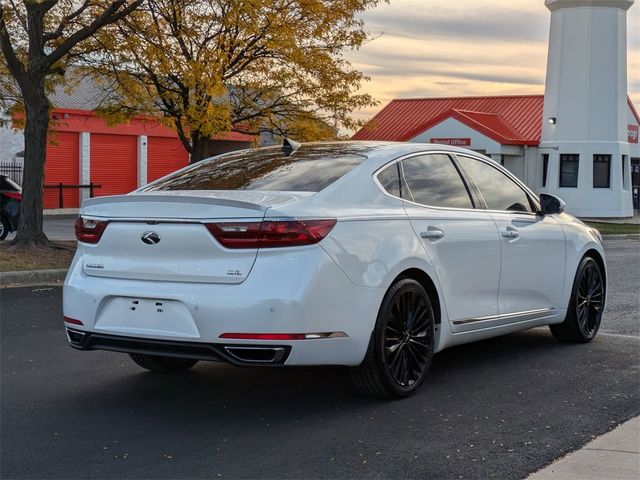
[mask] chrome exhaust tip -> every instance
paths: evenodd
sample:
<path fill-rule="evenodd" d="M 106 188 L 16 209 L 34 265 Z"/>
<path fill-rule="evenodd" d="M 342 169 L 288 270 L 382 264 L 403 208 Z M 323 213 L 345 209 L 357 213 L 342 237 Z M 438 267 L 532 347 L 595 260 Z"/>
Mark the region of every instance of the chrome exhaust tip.
<path fill-rule="evenodd" d="M 79 331 L 66 328 L 66 333 L 68 340 L 71 345 L 78 346 L 82 345 L 86 337 L 86 333 Z"/>
<path fill-rule="evenodd" d="M 232 358 L 241 363 L 246 364 L 275 364 L 282 363 L 286 354 L 286 349 L 282 347 L 234 346 L 225 346 L 224 349 Z"/>

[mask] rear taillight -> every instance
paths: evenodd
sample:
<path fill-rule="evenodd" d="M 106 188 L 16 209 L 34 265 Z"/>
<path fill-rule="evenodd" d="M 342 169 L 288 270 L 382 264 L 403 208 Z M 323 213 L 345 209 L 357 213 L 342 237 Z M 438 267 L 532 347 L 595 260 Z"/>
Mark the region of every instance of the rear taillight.
<path fill-rule="evenodd" d="M 75 223 L 75 232 L 77 240 L 84 243 L 95 244 L 99 241 L 109 221 L 100 221 L 78 217 Z"/>
<path fill-rule="evenodd" d="M 258 248 L 259 237 L 260 235 L 261 222 L 246 222 L 242 223 L 224 223 L 206 224 L 207 228 L 220 244 L 228 248 Z"/>
<path fill-rule="evenodd" d="M 227 248 L 237 249 L 242 248 L 267 248 L 311 245 L 320 242 L 332 229 L 336 223 L 336 219 L 316 219 L 312 220 L 281 220 L 257 222 L 238 222 L 205 224 L 208 229 L 220 244 Z"/>
<path fill-rule="evenodd" d="M 20 192 L 3 192 L 2 196 L 3 195 L 8 198 L 20 201 L 22 200 L 22 193 Z"/>

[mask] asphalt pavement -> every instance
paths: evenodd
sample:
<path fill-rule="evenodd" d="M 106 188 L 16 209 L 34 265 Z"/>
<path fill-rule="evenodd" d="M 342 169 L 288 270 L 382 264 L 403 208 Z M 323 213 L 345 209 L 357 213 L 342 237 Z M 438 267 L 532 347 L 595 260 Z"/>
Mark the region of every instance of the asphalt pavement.
<path fill-rule="evenodd" d="M 581 345 L 558 344 L 545 327 L 447 350 L 435 355 L 432 372 L 416 396 L 400 401 L 381 401 L 360 396 L 352 391 L 345 368 L 264 369 L 235 367 L 202 362 L 186 374 L 168 375 L 146 373 L 134 365 L 125 355 L 107 352 L 79 352 L 68 347 L 61 322 L 61 288 L 44 286 L 0 290 L 1 359 L 0 478 L 311 478 L 522 478 L 640 413 L 640 243 L 636 240 L 606 242 L 610 278 L 609 301 L 601 332 L 592 343 Z"/>
<path fill-rule="evenodd" d="M 45 233 L 50 240 L 58 241 L 71 240 L 75 240 L 74 224 L 77 214 L 66 214 L 64 215 L 45 215 L 43 221 L 43 228 Z M 9 241 L 10 240 L 15 237 L 15 231 L 8 236 Z"/>

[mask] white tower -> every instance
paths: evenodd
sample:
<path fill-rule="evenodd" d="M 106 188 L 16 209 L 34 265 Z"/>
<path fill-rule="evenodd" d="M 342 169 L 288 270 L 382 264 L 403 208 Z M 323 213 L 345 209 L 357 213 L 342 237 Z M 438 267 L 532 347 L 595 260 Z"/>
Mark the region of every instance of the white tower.
<path fill-rule="evenodd" d="M 545 5 L 551 12 L 551 20 L 541 145 L 540 152 L 548 163 L 545 191 L 559 196 L 566 201 L 569 212 L 582 217 L 627 217 L 633 215 L 632 200 L 629 184 L 629 145 L 627 135 L 627 40 L 626 15 L 635 0 L 545 0 Z M 626 176 L 623 183 L 623 162 Z"/>

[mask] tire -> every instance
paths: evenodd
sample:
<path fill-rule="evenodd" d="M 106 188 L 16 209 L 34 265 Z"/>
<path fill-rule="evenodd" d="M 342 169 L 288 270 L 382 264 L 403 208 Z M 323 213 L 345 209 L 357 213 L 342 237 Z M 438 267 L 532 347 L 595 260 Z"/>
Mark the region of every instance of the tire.
<path fill-rule="evenodd" d="M 196 364 L 199 360 L 185 358 L 181 358 L 140 354 L 129 354 L 132 360 L 141 367 L 154 372 L 175 372 L 187 370 Z"/>
<path fill-rule="evenodd" d="M 0 217 L 0 241 L 5 240 L 5 239 L 10 232 L 10 225 L 7 220 L 3 217 Z"/>
<path fill-rule="evenodd" d="M 411 395 L 422 383 L 431 365 L 434 351 L 435 325 L 434 311 L 429 296 L 423 287 L 416 280 L 405 278 L 394 283 L 386 293 L 379 311 L 366 355 L 362 364 L 352 370 L 352 382 L 357 390 L 367 395 L 385 398 L 402 398 Z"/>
<path fill-rule="evenodd" d="M 585 343 L 591 341 L 597 334 L 603 314 L 606 289 L 601 269 L 598 263 L 591 257 L 584 257 L 579 264 L 575 277 L 566 318 L 562 324 L 550 325 L 551 334 L 560 342 Z"/>

